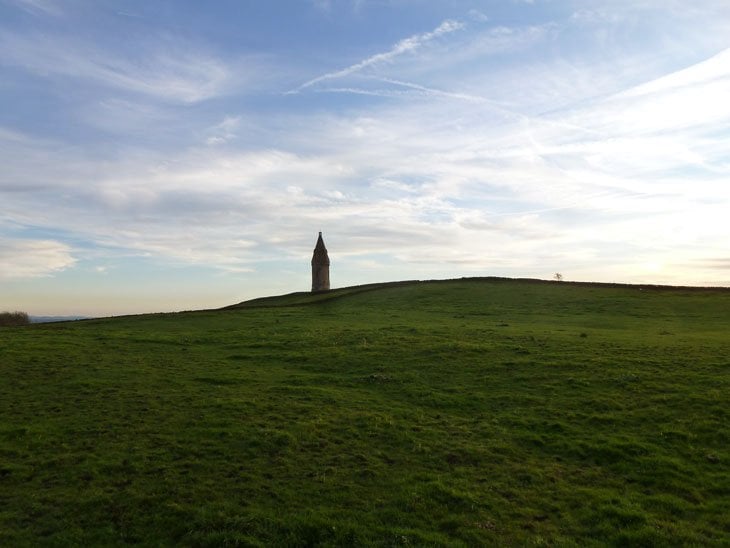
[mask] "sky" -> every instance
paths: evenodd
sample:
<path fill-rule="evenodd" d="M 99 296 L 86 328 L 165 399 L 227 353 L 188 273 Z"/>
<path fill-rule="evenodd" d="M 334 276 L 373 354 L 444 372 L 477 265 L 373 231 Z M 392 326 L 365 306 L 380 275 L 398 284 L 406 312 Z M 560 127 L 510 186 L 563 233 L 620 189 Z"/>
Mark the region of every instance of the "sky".
<path fill-rule="evenodd" d="M 310 260 L 319 230 L 330 252 L 332 287 L 384 281 L 489 276 L 552 278 L 557 271 L 567 280 L 688 285 L 730 285 L 730 3 L 725 0 L 270 0 L 115 0 L 0 0 L 0 310 L 22 310 L 34 315 L 108 315 L 213 308 L 257 297 L 310 289 Z"/>

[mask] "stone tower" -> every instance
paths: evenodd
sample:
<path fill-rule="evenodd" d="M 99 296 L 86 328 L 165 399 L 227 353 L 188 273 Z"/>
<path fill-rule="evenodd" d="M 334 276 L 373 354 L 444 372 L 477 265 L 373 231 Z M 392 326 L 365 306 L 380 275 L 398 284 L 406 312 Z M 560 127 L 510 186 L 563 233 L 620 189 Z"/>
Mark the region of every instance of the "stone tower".
<path fill-rule="evenodd" d="M 315 246 L 311 262 L 312 268 L 312 292 L 327 291 L 330 289 L 330 285 L 329 270 L 330 262 L 326 248 L 322 238 L 322 233 L 319 231 L 319 236 Z"/>

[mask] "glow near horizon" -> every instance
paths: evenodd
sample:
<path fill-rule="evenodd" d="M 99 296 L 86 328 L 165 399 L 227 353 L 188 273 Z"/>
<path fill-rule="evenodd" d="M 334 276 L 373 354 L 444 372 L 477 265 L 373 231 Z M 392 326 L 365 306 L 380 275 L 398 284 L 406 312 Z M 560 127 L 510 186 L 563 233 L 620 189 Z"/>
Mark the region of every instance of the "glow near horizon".
<path fill-rule="evenodd" d="M 331 254 L 333 287 L 379 281 L 489 275 L 550 278 L 556 270 L 573 280 L 730 286 L 729 156 L 730 113 L 730 6 L 724 1 L 605 2 L 553 1 L 338 1 L 200 4 L 193 2 L 57 2 L 50 0 L 0 0 L 0 98 L 6 107 L 0 113 L 0 309 L 21 309 L 33 314 L 113 314 L 215 307 L 263 295 L 308 289 L 311 252 L 320 229 Z"/>

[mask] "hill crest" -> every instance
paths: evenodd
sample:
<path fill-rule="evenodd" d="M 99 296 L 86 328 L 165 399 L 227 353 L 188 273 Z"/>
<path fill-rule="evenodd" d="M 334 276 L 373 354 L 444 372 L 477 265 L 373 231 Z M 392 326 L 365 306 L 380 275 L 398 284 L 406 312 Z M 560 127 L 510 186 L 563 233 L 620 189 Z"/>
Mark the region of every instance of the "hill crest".
<path fill-rule="evenodd" d="M 490 276 L 484 277 L 466 277 L 446 279 L 416 280 L 408 280 L 374 283 L 350 286 L 317 292 L 303 291 L 273 296 L 259 297 L 223 307 L 219 310 L 227 310 L 247 308 L 262 308 L 296 306 L 315 304 L 351 296 L 366 292 L 412 285 L 463 282 L 517 283 L 524 284 L 547 284 L 559 286 L 593 287 L 600 288 L 616 288 L 644 290 L 689 291 L 695 292 L 712 291 L 730 291 L 730 287 L 712 286 L 678 286 L 654 284 L 635 284 L 608 282 L 561 281 L 533 278 L 513 278 Z"/>

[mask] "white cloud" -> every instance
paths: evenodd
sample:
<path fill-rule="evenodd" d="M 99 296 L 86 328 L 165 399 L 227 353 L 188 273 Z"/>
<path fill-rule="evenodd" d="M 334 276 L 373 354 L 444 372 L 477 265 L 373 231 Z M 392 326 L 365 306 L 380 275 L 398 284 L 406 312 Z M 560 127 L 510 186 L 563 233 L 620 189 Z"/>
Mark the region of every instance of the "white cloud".
<path fill-rule="evenodd" d="M 493 128 L 460 125 L 458 118 L 474 108 L 456 100 L 446 114 L 423 125 L 429 105 L 400 106 L 367 118 L 306 118 L 289 125 L 309 129 L 305 132 L 293 131 L 281 142 L 282 150 L 236 151 L 211 148 L 183 150 L 173 162 L 160 156 L 124 156 L 95 175 L 75 179 L 72 172 L 54 180 L 59 190 L 53 206 L 36 213 L 32 208 L 39 198 L 37 193 L 5 192 L 6 216 L 16 223 L 63 228 L 101 245 L 188 263 L 215 266 L 228 271 L 245 271 L 267 261 L 307 255 L 312 232 L 321 229 L 337 238 L 339 259 L 386 255 L 421 272 L 458 271 L 479 272 L 495 268 L 518 269 L 528 276 L 545 264 L 544 250 L 550 250 L 555 269 L 568 271 L 573 278 L 588 268 L 579 265 L 615 261 L 616 251 L 600 255 L 586 251 L 607 245 L 624 246 L 622 254 L 652 258 L 654 263 L 666 264 L 666 255 L 685 256 L 700 242 L 720 241 L 728 236 L 723 212 L 730 204 L 716 196 L 721 190 L 702 180 L 691 187 L 664 174 L 664 166 L 683 168 L 692 157 L 684 158 L 672 141 L 585 140 L 585 134 L 558 119 L 530 121 L 531 140 L 526 139 L 521 121 L 513 119 Z M 93 171 L 81 157 L 66 157 L 66 164 L 91 175 Z M 317 145 L 310 154 L 294 154 L 299 138 Z M 702 201 L 711 196 L 719 203 L 715 210 Z M 653 161 L 639 151 L 653 147 Z M 694 227 L 681 233 L 679 219 Z M 578 123 L 576 111 L 562 114 Z M 8 164 L 22 171 L 18 157 Z"/>
<path fill-rule="evenodd" d="M 61 242 L 50 240 L 30 240 L 0 238 L 0 262 L 3 266 L 0 270 L 0 279 L 22 279 L 46 276 L 73 266 L 76 261 L 72 255 L 69 247 Z"/>

